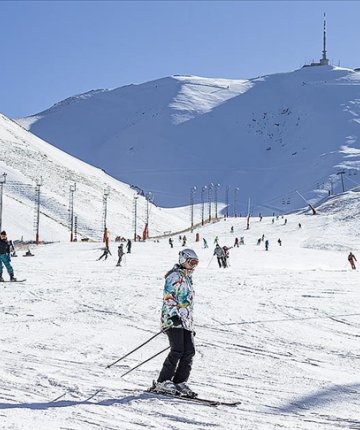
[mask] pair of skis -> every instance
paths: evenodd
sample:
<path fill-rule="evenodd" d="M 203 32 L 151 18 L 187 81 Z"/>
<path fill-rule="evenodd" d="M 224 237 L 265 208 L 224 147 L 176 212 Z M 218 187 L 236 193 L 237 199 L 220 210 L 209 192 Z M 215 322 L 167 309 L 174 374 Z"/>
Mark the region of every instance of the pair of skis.
<path fill-rule="evenodd" d="M 179 393 L 172 394 L 154 389 L 154 385 L 146 390 L 139 392 L 141 393 L 158 396 L 162 398 L 166 398 L 184 401 L 201 404 L 214 407 L 220 406 L 235 407 L 242 403 L 239 401 L 233 402 L 229 402 L 217 400 L 198 397 L 194 397 L 184 396 Z M 104 389 L 100 388 L 91 395 L 80 403 L 86 403 L 95 398 Z M 65 396 L 68 393 L 66 392 L 52 400 L 51 399 L 51 403 L 57 402 Z M 140 391 L 138 390 L 124 389 L 123 391 L 130 393 L 136 393 Z"/>

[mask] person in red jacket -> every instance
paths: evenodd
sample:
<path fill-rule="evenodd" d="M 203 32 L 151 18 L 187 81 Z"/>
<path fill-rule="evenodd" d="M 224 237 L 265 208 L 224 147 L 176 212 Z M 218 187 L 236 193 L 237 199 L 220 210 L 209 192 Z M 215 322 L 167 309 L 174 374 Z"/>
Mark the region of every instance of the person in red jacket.
<path fill-rule="evenodd" d="M 350 263 L 352 269 L 356 269 L 356 267 L 354 261 L 357 261 L 355 256 L 351 251 L 348 257 L 348 260 Z"/>

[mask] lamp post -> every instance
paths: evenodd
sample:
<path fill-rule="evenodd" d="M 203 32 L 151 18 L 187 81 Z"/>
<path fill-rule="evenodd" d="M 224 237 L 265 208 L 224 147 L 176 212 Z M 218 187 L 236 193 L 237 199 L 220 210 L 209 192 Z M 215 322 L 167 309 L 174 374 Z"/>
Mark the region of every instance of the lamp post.
<path fill-rule="evenodd" d="M 104 241 L 106 247 L 110 246 L 109 245 L 109 236 L 107 228 L 107 208 L 108 198 L 110 194 L 110 190 L 108 185 L 104 190 L 103 193 L 103 243 Z"/>
<path fill-rule="evenodd" d="M 345 171 L 343 170 L 336 173 L 336 174 L 341 176 L 342 187 L 342 191 L 345 192 L 344 183 L 343 176 L 345 173 Z"/>
<path fill-rule="evenodd" d="M 70 185 L 70 195 L 69 208 L 69 212 L 70 220 L 69 218 L 70 224 L 70 241 L 72 242 L 74 239 L 74 193 L 76 190 L 76 183 Z"/>
<path fill-rule="evenodd" d="M 137 204 L 138 196 L 134 196 L 134 240 L 136 243 L 137 239 Z"/>
<path fill-rule="evenodd" d="M 40 207 L 41 191 L 41 187 L 43 184 L 43 180 L 41 176 L 40 178 L 36 180 L 35 194 L 36 214 L 36 220 L 35 224 L 36 228 L 36 239 L 35 241 L 37 245 L 38 245 L 40 241 L 39 238 L 39 231 L 40 211 Z"/>
<path fill-rule="evenodd" d="M 212 195 L 213 183 L 210 183 L 208 186 L 208 214 L 209 222 L 211 222 L 211 211 Z"/>
<path fill-rule="evenodd" d="M 207 189 L 207 186 L 203 186 L 201 192 L 201 207 L 202 225 L 204 225 L 204 215 L 205 197 L 205 193 Z"/>
<path fill-rule="evenodd" d="M 3 173 L 0 177 L 0 232 L 2 229 L 2 217 L 3 199 L 3 187 L 6 182 L 6 178 L 7 174 L 5 173 Z"/>
<path fill-rule="evenodd" d="M 239 189 L 237 186 L 234 190 L 234 217 L 237 217 L 237 211 L 238 199 L 238 195 Z"/>
<path fill-rule="evenodd" d="M 218 217 L 218 212 L 217 208 L 218 204 L 218 189 L 220 186 L 220 184 L 215 184 L 214 187 L 214 192 L 215 208 L 215 218 L 217 221 Z"/>
<path fill-rule="evenodd" d="M 190 197 L 191 215 L 191 232 L 193 232 L 194 222 L 194 196 L 196 191 L 196 187 L 194 186 L 193 186 L 190 191 Z"/>
<path fill-rule="evenodd" d="M 143 235 L 143 240 L 145 240 L 149 238 L 149 202 L 151 202 L 152 197 L 152 193 L 150 192 L 149 191 L 146 195 L 146 223 Z"/>
<path fill-rule="evenodd" d="M 226 218 L 228 218 L 229 214 L 229 192 L 230 188 L 228 185 L 226 188 Z"/>

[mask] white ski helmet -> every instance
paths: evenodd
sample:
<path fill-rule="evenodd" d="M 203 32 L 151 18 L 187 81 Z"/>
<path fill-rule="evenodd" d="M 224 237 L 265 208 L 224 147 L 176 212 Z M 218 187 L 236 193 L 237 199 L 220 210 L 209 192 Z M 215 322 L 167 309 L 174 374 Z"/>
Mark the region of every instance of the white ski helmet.
<path fill-rule="evenodd" d="M 181 265 L 188 261 L 189 262 L 193 260 L 195 264 L 193 265 L 196 266 L 199 261 L 199 259 L 197 255 L 194 250 L 190 249 L 183 249 L 183 250 L 179 252 L 179 264 Z M 196 260 L 196 264 L 195 262 Z"/>

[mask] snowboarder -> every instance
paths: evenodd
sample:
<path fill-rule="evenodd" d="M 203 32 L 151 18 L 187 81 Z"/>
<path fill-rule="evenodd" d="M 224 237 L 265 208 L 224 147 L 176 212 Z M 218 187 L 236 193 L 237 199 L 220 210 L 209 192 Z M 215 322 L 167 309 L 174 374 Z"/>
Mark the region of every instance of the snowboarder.
<path fill-rule="evenodd" d="M 169 241 L 170 247 L 173 248 L 173 240 L 170 236 Z"/>
<path fill-rule="evenodd" d="M 199 258 L 192 249 L 185 249 L 179 252 L 179 263 L 174 266 L 165 276 L 165 281 L 161 316 L 162 328 L 168 337 L 170 345 L 170 351 L 164 362 L 155 386 L 155 391 L 165 392 L 174 395 L 178 393 L 192 397 L 198 396 L 195 392 L 191 390 L 187 383 L 191 370 L 193 357 L 195 353 L 194 337 L 193 306 L 194 294 L 192 278 L 192 274 L 199 262 Z"/>
<path fill-rule="evenodd" d="M 132 243 L 130 239 L 128 239 L 127 242 L 126 246 L 127 250 L 127 253 L 131 253 L 131 251 Z"/>
<path fill-rule="evenodd" d="M 123 244 L 120 244 L 118 247 L 118 261 L 116 265 L 117 266 L 121 266 L 121 263 L 123 256 L 125 253 L 123 249 Z"/>
<path fill-rule="evenodd" d="M 104 257 L 105 257 L 105 261 L 108 257 L 108 254 L 112 255 L 109 248 L 107 247 L 105 247 L 103 251 L 103 254 L 96 260 L 98 261 L 102 259 Z"/>
<path fill-rule="evenodd" d="M 356 269 L 356 267 L 354 261 L 354 260 L 357 261 L 357 260 L 354 254 L 353 255 L 351 251 L 348 257 L 348 260 L 350 264 L 352 269 Z"/>
<path fill-rule="evenodd" d="M 186 243 L 187 239 L 185 235 L 183 237 L 182 246 L 186 246 Z"/>
<path fill-rule="evenodd" d="M 214 250 L 213 256 L 214 255 L 216 255 L 219 266 L 219 268 L 225 268 L 227 267 L 226 262 L 226 258 L 225 253 L 223 248 L 221 248 L 219 244 L 217 244 Z"/>
<path fill-rule="evenodd" d="M 239 241 L 238 237 L 235 238 L 234 247 L 239 247 Z"/>
<path fill-rule="evenodd" d="M 33 256 L 35 255 L 31 253 L 30 249 L 28 249 L 24 255 L 22 256 L 24 257 L 28 257 Z"/>
<path fill-rule="evenodd" d="M 203 242 L 204 248 L 208 248 L 208 244 L 205 238 L 203 238 Z"/>
<path fill-rule="evenodd" d="M 6 231 L 2 231 L 0 234 L 0 282 L 4 282 L 4 280 L 2 276 L 3 267 L 3 263 L 10 277 L 10 281 L 16 282 L 16 279 L 14 276 L 14 272 L 13 268 L 10 263 L 11 259 L 10 257 L 11 247 L 10 243 L 7 239 L 7 235 Z"/>
<path fill-rule="evenodd" d="M 279 246 L 283 245 L 282 244 L 282 242 L 280 238 L 279 237 L 278 242 Z"/>
<path fill-rule="evenodd" d="M 269 240 L 266 240 L 265 243 L 265 250 L 268 251 L 269 245 Z"/>

